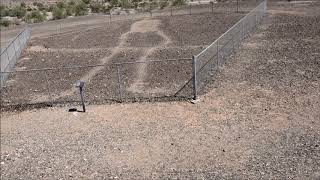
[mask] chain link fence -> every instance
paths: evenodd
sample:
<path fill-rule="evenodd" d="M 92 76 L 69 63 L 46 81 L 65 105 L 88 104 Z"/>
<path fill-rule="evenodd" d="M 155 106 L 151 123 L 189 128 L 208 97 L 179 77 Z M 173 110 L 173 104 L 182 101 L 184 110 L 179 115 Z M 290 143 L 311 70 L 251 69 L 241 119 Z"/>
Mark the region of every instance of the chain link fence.
<path fill-rule="evenodd" d="M 261 20 L 266 10 L 266 1 L 264 1 L 233 26 L 226 32 L 200 53 L 192 58 L 180 59 L 135 61 L 109 64 L 66 67 L 22 70 L 11 71 L 7 69 L 1 70 L 1 75 L 9 78 L 1 90 L 1 102 L 2 106 L 39 104 L 48 105 L 70 103 L 80 103 L 80 98 L 79 93 L 75 85 L 78 80 L 85 81 L 85 101 L 90 103 L 109 102 L 125 102 L 146 101 L 177 100 L 196 99 L 199 93 L 201 93 L 208 81 L 212 80 L 212 77 L 225 62 L 226 59 L 239 48 L 241 41 L 252 32 Z"/>
<path fill-rule="evenodd" d="M 59 19 L 45 22 L 29 24 L 28 26 L 34 31 L 38 28 L 45 28 L 46 34 L 50 34 L 52 35 L 72 31 L 75 29 L 80 29 L 89 26 L 101 25 L 103 23 L 109 23 L 119 21 L 123 21 L 138 20 L 143 18 L 152 17 L 168 16 L 183 15 L 193 15 L 205 13 L 215 13 L 224 12 L 222 13 L 231 12 L 229 13 L 238 12 L 247 12 L 256 6 L 258 0 L 239 0 L 237 1 L 208 1 L 204 3 L 200 4 L 195 3 L 190 5 L 188 4 L 172 6 L 168 5 L 168 6 L 161 9 L 151 4 L 147 4 L 145 8 L 132 13 L 127 9 L 119 11 L 115 9 L 111 9 L 108 13 L 101 13 L 84 16 L 78 16 L 72 17 L 65 19 Z M 18 26 L 1 27 L 2 31 L 15 29 L 23 27 L 25 25 L 16 25 Z"/>
<path fill-rule="evenodd" d="M 255 8 L 251 11 L 244 17 L 234 25 L 226 32 L 205 49 L 197 55 L 193 56 L 193 81 L 194 95 L 194 99 L 197 99 L 198 94 L 203 90 L 203 88 L 212 77 L 218 72 L 219 68 L 225 63 L 226 59 L 238 49 L 242 40 L 246 38 L 250 33 L 255 30 L 256 26 L 260 23 L 266 11 L 267 5 L 267 1 L 263 1 Z"/>
<path fill-rule="evenodd" d="M 29 39 L 31 35 L 31 31 L 30 28 L 26 28 L 18 34 L 8 45 L 2 52 L 1 50 L 1 63 L 0 70 L 1 72 L 6 71 L 11 71 L 12 67 L 13 68 L 17 61 L 22 51 L 26 46 Z M 0 79 L 0 85 L 3 86 L 7 78 L 7 74 L 1 74 Z"/>
<path fill-rule="evenodd" d="M 116 63 L 105 65 L 78 66 L 68 67 L 24 70 L 1 72 L 1 74 L 7 74 L 9 79 L 5 86 L 1 89 L 2 100 L 2 105 L 45 104 L 54 104 L 75 103 L 79 102 L 79 92 L 75 85 L 79 79 L 85 82 L 84 94 L 86 102 L 90 103 L 109 102 L 125 102 L 148 101 L 156 101 L 170 99 L 183 100 L 192 98 L 192 87 L 186 87 L 185 84 L 189 81 L 192 76 L 192 58 L 188 59 L 149 60 L 141 61 L 137 61 Z"/>

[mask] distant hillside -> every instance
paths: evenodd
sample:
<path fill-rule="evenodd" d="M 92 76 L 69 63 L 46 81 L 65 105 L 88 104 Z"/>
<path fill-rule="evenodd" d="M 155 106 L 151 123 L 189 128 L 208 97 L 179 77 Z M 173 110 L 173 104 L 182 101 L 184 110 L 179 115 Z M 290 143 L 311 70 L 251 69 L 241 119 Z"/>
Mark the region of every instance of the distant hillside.
<path fill-rule="evenodd" d="M 10 4 L 14 5 L 15 4 L 19 4 L 23 2 L 27 4 L 32 4 L 34 2 L 40 2 L 46 4 L 46 3 L 48 4 L 52 4 L 59 1 L 68 1 L 66 0 L 1 0 L 1 2 L 0 0 L 1 4 L 9 5 Z"/>

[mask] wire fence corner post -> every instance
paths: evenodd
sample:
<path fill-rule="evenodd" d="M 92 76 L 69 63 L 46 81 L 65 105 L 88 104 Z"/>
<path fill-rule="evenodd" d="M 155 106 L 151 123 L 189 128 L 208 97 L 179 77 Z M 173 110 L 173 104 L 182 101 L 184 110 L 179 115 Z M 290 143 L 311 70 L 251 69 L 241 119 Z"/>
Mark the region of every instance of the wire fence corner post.
<path fill-rule="evenodd" d="M 197 98 L 197 67 L 196 69 L 197 61 L 197 57 L 193 55 L 192 58 L 192 66 L 193 82 L 193 99 L 196 100 Z"/>
<path fill-rule="evenodd" d="M 191 9 L 191 7 L 192 9 L 191 4 L 189 4 L 189 15 L 191 15 L 192 14 Z"/>
<path fill-rule="evenodd" d="M 119 64 L 116 65 L 117 69 L 117 78 L 118 84 L 119 98 L 120 102 L 122 102 L 122 94 L 121 81 L 120 72 L 120 68 Z"/>

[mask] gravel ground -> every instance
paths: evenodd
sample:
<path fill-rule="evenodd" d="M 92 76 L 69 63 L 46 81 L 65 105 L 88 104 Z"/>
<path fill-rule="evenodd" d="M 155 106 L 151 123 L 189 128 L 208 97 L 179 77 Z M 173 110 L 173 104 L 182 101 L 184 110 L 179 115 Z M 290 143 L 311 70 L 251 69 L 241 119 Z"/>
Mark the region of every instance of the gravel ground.
<path fill-rule="evenodd" d="M 185 16 L 176 16 L 175 18 L 169 17 L 160 17 L 162 21 L 161 29 L 168 35 L 173 42 L 172 45 L 177 46 L 185 46 L 189 45 L 193 46 L 200 45 L 207 45 L 213 42 L 218 37 L 225 32 L 233 25 L 245 15 L 244 13 L 235 13 L 231 14 L 221 13 L 209 13 L 205 14 L 192 15 L 192 19 Z"/>
<path fill-rule="evenodd" d="M 191 63 L 183 61 L 175 62 L 149 63 L 124 65 L 120 66 L 120 87 L 118 81 L 116 67 L 109 64 L 116 63 L 138 61 L 161 60 L 184 58 L 191 58 L 193 54 L 197 54 L 245 14 L 242 13 L 207 13 L 192 15 L 183 15 L 168 17 L 147 18 L 143 21 L 119 21 L 96 28 L 81 27 L 73 32 L 66 32 L 56 35 L 45 37 L 34 37 L 30 42 L 28 47 L 16 65 L 16 69 L 21 70 L 43 68 L 49 68 L 105 64 L 106 68 L 87 68 L 47 71 L 47 78 L 43 72 L 25 73 L 11 75 L 7 84 L 2 93 L 2 101 L 9 104 L 30 103 L 42 103 L 50 100 L 50 94 L 53 98 L 56 102 L 78 100 L 78 94 L 75 90 L 74 85 L 76 81 L 87 76 L 86 83 L 86 100 L 90 102 L 119 99 L 120 88 L 122 93 L 124 98 L 132 98 L 165 97 L 175 95 L 191 77 Z M 191 88 L 189 87 L 178 95 L 191 98 Z M 147 29 L 138 27 L 141 22 L 149 23 L 151 29 L 146 31 Z M 143 87 L 135 87 L 139 81 L 143 81 Z M 179 35 L 171 30 L 176 28 Z M 160 23 L 154 27 L 153 23 Z M 163 31 L 162 35 L 156 31 Z M 46 88 L 49 83 L 50 89 Z M 188 40 L 188 38 L 196 40 Z"/>
<path fill-rule="evenodd" d="M 317 31 L 319 26 L 319 3 L 302 6 L 298 3 L 278 6 L 278 2 L 270 2 L 268 16 L 255 34 L 244 43 L 239 52 L 229 59 L 207 90 L 207 94 L 200 97 L 200 102 L 193 104 L 185 102 L 120 104 L 87 107 L 88 113 L 68 113 L 66 107 L 33 110 L 20 112 L 1 112 L 1 179 L 144 179 L 305 179 L 320 179 L 320 117 L 319 38 Z M 293 14 L 292 11 L 307 14 Z"/>
<path fill-rule="evenodd" d="M 42 38 L 34 38 L 31 42 L 32 45 L 38 45 L 43 46 L 49 48 L 106 48 L 113 47 L 119 43 L 119 37 L 125 32 L 129 31 L 131 25 L 134 21 L 120 21 L 116 22 L 113 22 L 112 25 L 108 24 L 102 26 L 97 28 L 85 30 L 85 28 L 78 28 L 83 31 L 77 33 L 77 30 L 71 33 L 66 33 L 65 35 L 53 36 Z"/>

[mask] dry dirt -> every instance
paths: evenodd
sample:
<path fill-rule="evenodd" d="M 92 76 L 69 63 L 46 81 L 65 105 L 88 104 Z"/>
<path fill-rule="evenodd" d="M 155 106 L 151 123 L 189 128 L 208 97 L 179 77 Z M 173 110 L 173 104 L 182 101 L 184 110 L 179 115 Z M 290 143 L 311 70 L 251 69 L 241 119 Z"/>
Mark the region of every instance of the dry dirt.
<path fill-rule="evenodd" d="M 166 17 L 145 18 L 138 20 L 112 22 L 112 26 L 108 24 L 103 24 L 98 27 L 83 27 L 74 32 L 67 32 L 52 36 L 40 36 L 37 32 L 31 40 L 28 47 L 16 65 L 16 70 L 22 70 L 48 68 L 64 68 L 74 66 L 98 65 L 100 66 L 69 69 L 59 69 L 55 70 L 19 73 L 11 74 L 8 82 L 2 92 L 2 102 L 9 104 L 38 103 L 54 101 L 58 103 L 73 101 L 78 101 L 78 90 L 73 86 L 78 79 L 86 82 L 86 100 L 90 102 L 119 101 L 135 101 L 139 99 L 147 99 L 172 97 L 172 99 L 183 99 L 192 97 L 192 92 L 190 87 L 180 93 L 176 94 L 191 78 L 192 63 L 191 65 L 191 56 L 199 52 L 242 17 L 245 13 L 208 13 L 189 15 L 181 15 Z M 146 63 L 120 65 L 118 70 L 114 63 L 132 62 L 141 61 Z M 181 59 L 181 58 L 188 60 L 172 62 L 149 62 L 155 60 Z"/>
<path fill-rule="evenodd" d="M 269 2 L 269 9 L 273 10 L 306 12 L 308 15 L 275 13 L 269 13 L 256 33 L 243 44 L 238 53 L 231 57 L 206 89 L 208 93 L 200 97 L 200 102 L 193 104 L 186 102 L 147 103 L 100 105 L 89 105 L 86 113 L 69 113 L 67 107 L 59 108 L 38 109 L 20 112 L 1 112 L 1 179 L 115 179 L 265 179 L 320 179 L 320 106 L 319 21 L 319 2 L 302 7 L 297 3 L 279 6 L 278 2 Z"/>

